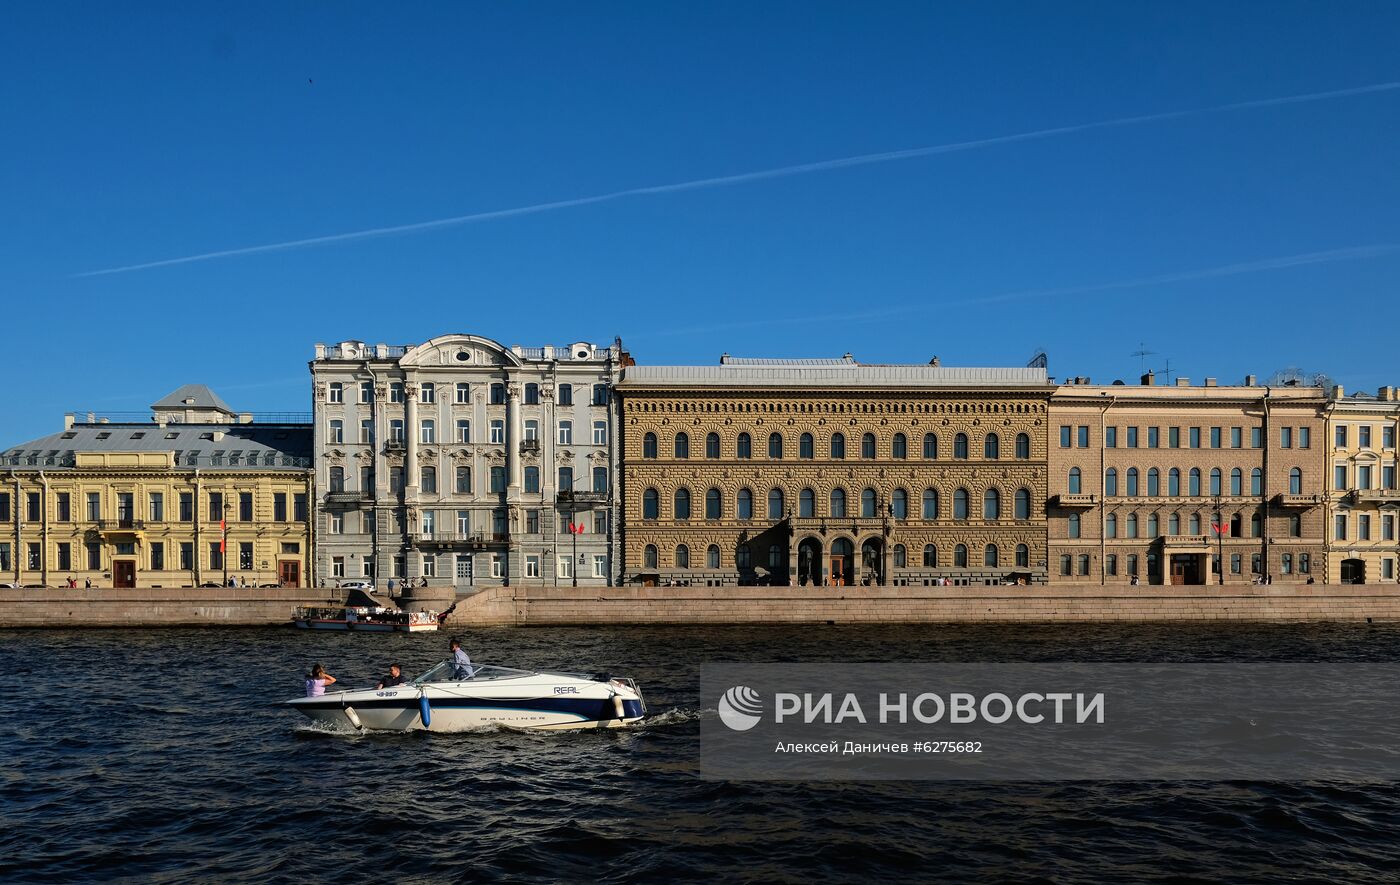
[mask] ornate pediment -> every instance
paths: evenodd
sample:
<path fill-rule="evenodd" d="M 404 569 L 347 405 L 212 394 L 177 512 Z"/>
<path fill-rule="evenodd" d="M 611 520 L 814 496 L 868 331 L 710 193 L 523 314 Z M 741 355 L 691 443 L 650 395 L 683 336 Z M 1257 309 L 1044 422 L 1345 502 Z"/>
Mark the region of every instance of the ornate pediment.
<path fill-rule="evenodd" d="M 464 448 L 460 448 L 450 452 L 449 457 L 454 461 L 467 461 L 473 458 L 472 452 Z"/>

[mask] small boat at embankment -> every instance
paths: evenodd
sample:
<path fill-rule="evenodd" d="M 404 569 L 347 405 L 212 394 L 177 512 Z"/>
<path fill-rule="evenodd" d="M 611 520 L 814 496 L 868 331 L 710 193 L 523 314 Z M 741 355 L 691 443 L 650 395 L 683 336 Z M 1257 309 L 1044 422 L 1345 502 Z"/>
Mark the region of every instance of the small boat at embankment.
<path fill-rule="evenodd" d="M 357 632 L 420 632 L 437 631 L 439 624 L 438 613 L 429 611 L 410 612 L 394 610 L 383 607 L 352 606 L 348 607 L 297 607 L 292 616 L 292 622 L 298 629 L 325 630 L 347 630 Z"/>
<path fill-rule="evenodd" d="M 410 682 L 388 688 L 339 691 L 285 701 L 284 705 L 295 709 L 314 720 L 329 724 L 346 724 L 361 730 L 457 732 L 498 726 L 527 729 L 556 730 L 626 727 L 642 720 L 646 713 L 644 698 L 631 678 L 539 672 L 494 666 L 476 666 L 466 678 L 459 678 L 450 661 L 444 661 Z"/>

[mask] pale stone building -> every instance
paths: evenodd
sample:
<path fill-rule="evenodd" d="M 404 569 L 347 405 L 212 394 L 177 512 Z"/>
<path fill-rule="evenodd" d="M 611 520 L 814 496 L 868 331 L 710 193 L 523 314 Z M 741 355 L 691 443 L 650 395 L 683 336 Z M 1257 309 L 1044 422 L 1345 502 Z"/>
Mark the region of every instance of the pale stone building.
<path fill-rule="evenodd" d="M 852 358 L 799 360 L 734 359 L 725 355 L 717 366 L 630 366 L 617 388 L 622 429 L 623 577 L 632 582 L 725 585 L 763 583 L 811 585 L 1043 582 L 1046 572 L 1045 524 L 1047 400 L 1052 389 L 1043 368 L 958 368 L 930 365 L 862 365 Z"/>
<path fill-rule="evenodd" d="M 1158 385 L 1150 372 L 1139 385 L 1093 385 L 1079 378 L 1059 387 L 1050 401 L 1050 492 L 1048 516 L 1052 582 L 1183 584 L 1320 581 L 1324 574 L 1323 466 L 1326 449 L 1323 389 L 1314 387 L 1263 387 L 1252 376 L 1241 386 L 1218 386 L 1212 377 L 1195 386 L 1183 377 L 1173 386 Z"/>
<path fill-rule="evenodd" d="M 408 347 L 348 342 L 317 346 L 313 362 L 315 448 L 320 495 L 317 500 L 318 574 L 324 584 L 367 579 L 383 590 L 390 581 L 426 581 L 468 592 L 474 587 L 510 584 L 608 585 L 614 572 L 615 434 L 609 396 L 625 357 L 620 345 L 506 346 L 479 336 L 451 333 Z"/>
<path fill-rule="evenodd" d="M 62 586 L 69 578 L 98 587 L 174 587 L 222 584 L 303 586 L 307 581 L 311 550 L 311 428 L 307 423 L 254 421 L 252 415 L 236 413 L 205 386 L 188 384 L 153 405 L 149 421 L 111 420 L 90 414 L 82 423 L 67 415 L 61 432 L 0 451 L 0 580 L 27 585 Z"/>
<path fill-rule="evenodd" d="M 1400 492 L 1397 488 L 1397 436 L 1400 432 L 1400 388 L 1382 387 L 1375 396 L 1362 393 L 1346 394 L 1341 386 L 1333 388 L 1328 407 L 1326 438 L 1329 442 L 1326 493 L 1328 535 L 1327 578 L 1329 583 L 1390 583 L 1400 578 L 1400 526 Z"/>

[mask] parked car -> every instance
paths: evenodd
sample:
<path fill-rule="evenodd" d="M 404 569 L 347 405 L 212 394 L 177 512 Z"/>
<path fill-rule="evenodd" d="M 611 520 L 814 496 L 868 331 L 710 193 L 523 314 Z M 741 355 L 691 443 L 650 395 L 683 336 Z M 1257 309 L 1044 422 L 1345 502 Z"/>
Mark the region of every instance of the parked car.
<path fill-rule="evenodd" d="M 222 584 L 215 582 L 206 582 L 199 585 L 200 588 L 219 588 L 223 586 Z"/>
<path fill-rule="evenodd" d="M 0 588 L 7 589 L 19 589 L 23 586 L 17 582 L 4 582 L 0 584 Z"/>
<path fill-rule="evenodd" d="M 374 591 L 374 585 L 372 581 L 356 580 L 351 580 L 338 583 L 336 588 L 341 589 L 353 590 Z"/>

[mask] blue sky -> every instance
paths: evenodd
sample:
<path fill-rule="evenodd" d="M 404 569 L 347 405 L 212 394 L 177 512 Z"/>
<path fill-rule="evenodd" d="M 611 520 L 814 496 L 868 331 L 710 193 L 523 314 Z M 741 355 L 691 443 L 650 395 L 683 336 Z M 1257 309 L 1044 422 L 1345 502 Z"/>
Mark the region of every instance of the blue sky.
<path fill-rule="evenodd" d="M 67 409 L 138 410 L 183 382 L 208 383 L 241 410 L 307 410 L 312 344 L 352 338 L 402 344 L 457 330 L 527 345 L 620 337 L 642 363 L 714 362 L 719 355 L 834 356 L 849 351 L 864 361 L 1018 366 L 1044 347 L 1052 374 L 1134 379 L 1141 341 L 1177 374 L 1228 381 L 1293 365 L 1327 372 L 1354 389 L 1400 382 L 1395 333 L 1400 316 L 1400 88 L 1099 127 L 942 153 L 654 193 L 418 230 L 95 275 L 96 271 L 853 157 L 1400 82 L 1400 7 L 1392 4 L 802 4 L 9 4 L 0 37 L 0 285 L 12 383 L 0 387 L 0 445 L 52 432 Z"/>

